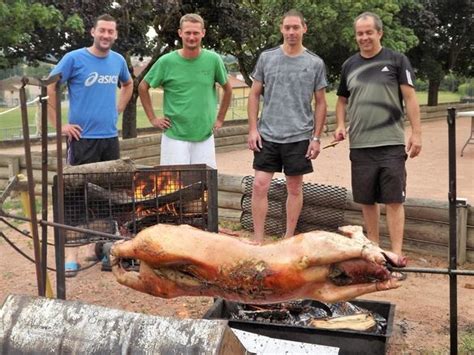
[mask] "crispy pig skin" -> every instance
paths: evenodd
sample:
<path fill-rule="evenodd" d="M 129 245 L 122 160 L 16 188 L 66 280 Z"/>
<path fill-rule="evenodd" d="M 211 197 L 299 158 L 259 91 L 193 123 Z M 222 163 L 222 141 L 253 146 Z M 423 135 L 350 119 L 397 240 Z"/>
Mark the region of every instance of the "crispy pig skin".
<path fill-rule="evenodd" d="M 327 302 L 336 302 L 350 299 L 368 293 L 400 287 L 400 283 L 390 275 L 386 267 L 386 258 L 390 258 L 390 263 L 401 267 L 406 265 L 406 259 L 381 249 L 369 241 L 363 234 L 361 226 L 347 226 L 339 228 L 344 235 L 323 231 L 314 231 L 262 245 L 254 244 L 245 239 L 208 232 L 186 225 L 179 226 L 160 224 L 141 231 L 133 240 L 115 243 L 111 250 L 112 270 L 118 282 L 139 291 L 163 298 L 183 296 L 205 296 L 218 297 L 237 302 L 259 304 L 282 302 L 297 299 L 311 299 Z M 121 259 L 140 259 L 140 272 L 125 270 L 121 265 Z"/>

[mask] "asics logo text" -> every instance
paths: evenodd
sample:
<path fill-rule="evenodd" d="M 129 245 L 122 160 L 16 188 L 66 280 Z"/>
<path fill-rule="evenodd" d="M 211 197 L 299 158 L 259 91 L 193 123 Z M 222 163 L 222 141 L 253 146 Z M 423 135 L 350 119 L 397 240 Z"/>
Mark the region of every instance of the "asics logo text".
<path fill-rule="evenodd" d="M 97 82 L 99 84 L 117 84 L 118 82 L 118 76 L 116 75 L 100 75 L 96 72 L 92 72 L 87 78 L 84 83 L 85 87 L 91 86 Z"/>

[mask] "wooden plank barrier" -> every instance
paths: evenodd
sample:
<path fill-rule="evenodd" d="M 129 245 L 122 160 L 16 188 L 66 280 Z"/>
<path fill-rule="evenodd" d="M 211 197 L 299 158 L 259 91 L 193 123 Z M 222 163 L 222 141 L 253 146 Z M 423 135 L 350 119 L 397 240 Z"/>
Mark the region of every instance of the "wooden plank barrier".
<path fill-rule="evenodd" d="M 447 256 L 449 239 L 449 218 L 448 203 L 434 200 L 409 198 L 405 204 L 405 212 L 406 216 L 404 240 L 404 249 L 408 251 L 415 251 L 420 253 Z M 235 176 L 219 174 L 218 182 L 219 186 L 219 216 L 221 220 L 239 221 L 242 211 L 240 207 L 243 200 L 244 188 L 242 182 L 244 176 Z M 464 207 L 467 216 L 463 219 L 458 219 L 461 223 L 458 227 L 458 235 L 465 230 L 465 250 L 460 251 L 460 255 L 465 255 L 465 261 L 474 262 L 474 207 L 469 205 Z M 353 201 L 351 192 L 347 198 L 343 224 L 363 225 L 363 218 L 360 206 Z M 385 209 L 382 204 L 380 221 L 381 239 L 381 246 L 390 247 L 385 214 Z M 281 223 L 281 215 L 268 215 L 268 223 Z M 304 220 L 305 225 L 312 225 L 311 220 Z M 243 213 L 250 213 L 247 207 Z"/>

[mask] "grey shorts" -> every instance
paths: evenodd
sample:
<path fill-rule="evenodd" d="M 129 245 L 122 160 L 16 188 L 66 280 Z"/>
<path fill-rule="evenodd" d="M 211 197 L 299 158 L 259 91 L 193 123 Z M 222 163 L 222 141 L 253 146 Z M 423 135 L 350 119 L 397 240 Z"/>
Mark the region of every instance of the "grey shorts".
<path fill-rule="evenodd" d="M 260 152 L 254 152 L 253 169 L 266 172 L 284 172 L 285 175 L 290 176 L 298 176 L 313 172 L 312 161 L 306 158 L 306 155 L 309 144 L 309 140 L 307 140 L 291 143 L 275 143 L 262 140 L 263 147 Z"/>
<path fill-rule="evenodd" d="M 398 145 L 394 146 L 388 146 L 371 148 L 351 149 L 350 153 L 350 157 L 352 168 L 352 188 L 353 198 L 355 202 L 363 204 L 386 203 L 404 203 L 406 196 L 406 175 L 405 163 L 407 156 L 404 145 Z"/>

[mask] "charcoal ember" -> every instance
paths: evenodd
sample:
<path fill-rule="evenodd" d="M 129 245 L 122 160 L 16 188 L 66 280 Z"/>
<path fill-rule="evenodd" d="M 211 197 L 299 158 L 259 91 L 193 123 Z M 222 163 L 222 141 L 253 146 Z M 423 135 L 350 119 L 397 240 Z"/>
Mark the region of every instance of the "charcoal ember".
<path fill-rule="evenodd" d="M 274 310 L 268 309 L 270 310 L 252 310 L 250 311 L 246 310 L 240 309 L 236 315 L 237 319 L 246 320 L 256 321 L 271 322 L 286 322 L 293 317 L 291 315 L 287 310 L 276 309 Z"/>

